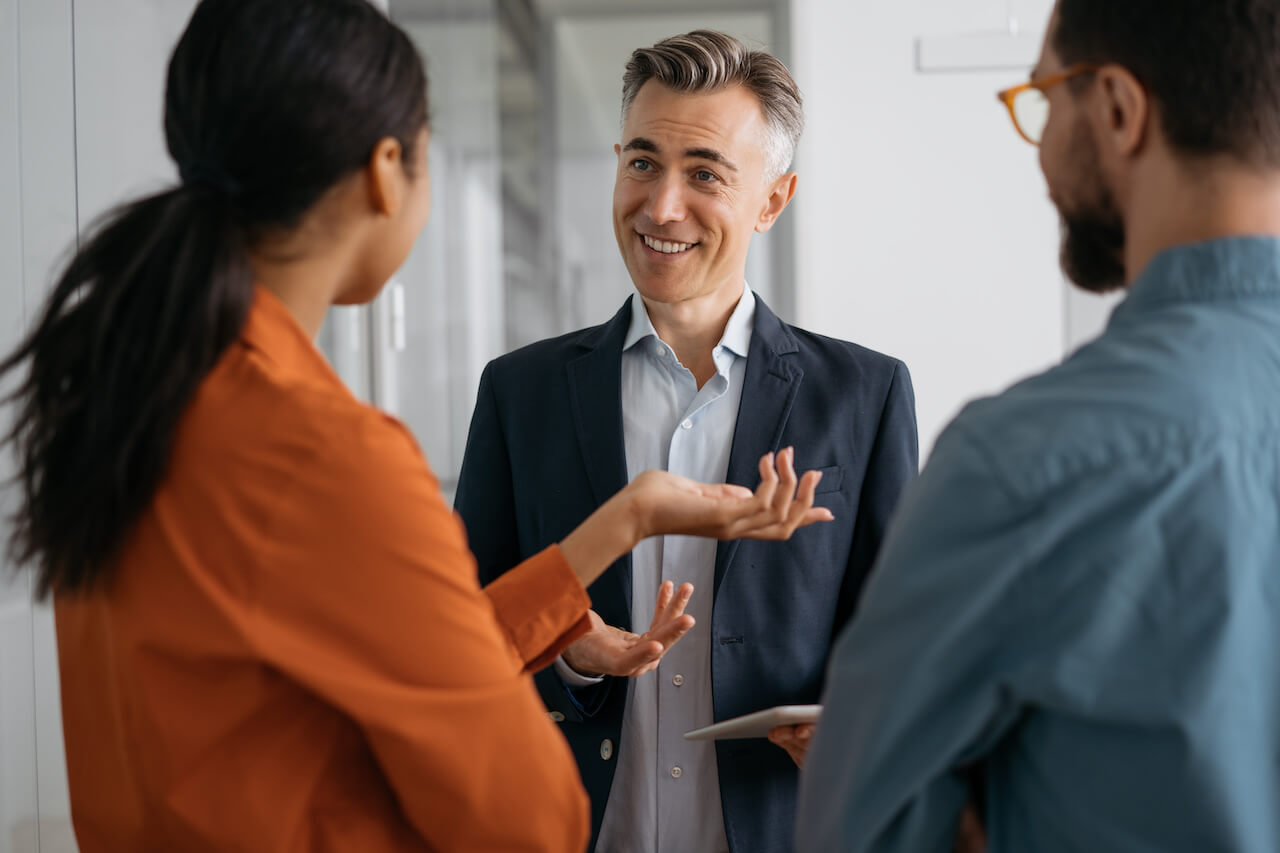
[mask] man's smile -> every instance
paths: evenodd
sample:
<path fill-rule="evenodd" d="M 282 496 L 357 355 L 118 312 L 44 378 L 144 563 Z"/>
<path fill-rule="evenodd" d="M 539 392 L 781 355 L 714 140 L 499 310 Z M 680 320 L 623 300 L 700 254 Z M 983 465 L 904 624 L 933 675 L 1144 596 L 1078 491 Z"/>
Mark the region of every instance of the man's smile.
<path fill-rule="evenodd" d="M 699 244 L 695 242 L 679 242 L 661 239 L 636 232 L 645 247 L 653 252 L 669 256 L 682 255 L 688 252 Z"/>

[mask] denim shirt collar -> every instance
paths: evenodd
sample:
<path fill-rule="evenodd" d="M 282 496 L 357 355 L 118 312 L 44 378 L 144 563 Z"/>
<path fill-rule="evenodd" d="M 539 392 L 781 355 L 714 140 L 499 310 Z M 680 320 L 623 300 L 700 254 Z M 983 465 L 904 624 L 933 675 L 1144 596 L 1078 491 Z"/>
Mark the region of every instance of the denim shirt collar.
<path fill-rule="evenodd" d="M 1130 288 L 1128 296 L 1114 312 L 1113 319 L 1173 302 L 1198 302 L 1257 297 L 1280 297 L 1280 237 L 1262 236 L 1245 236 L 1184 245 L 1164 250 L 1153 258 Z"/>

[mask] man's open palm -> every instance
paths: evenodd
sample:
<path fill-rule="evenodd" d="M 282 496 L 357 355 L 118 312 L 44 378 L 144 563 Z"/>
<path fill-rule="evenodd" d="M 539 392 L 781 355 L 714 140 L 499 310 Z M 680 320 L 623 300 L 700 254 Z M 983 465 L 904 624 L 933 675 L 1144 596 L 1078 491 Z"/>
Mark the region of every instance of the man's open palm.
<path fill-rule="evenodd" d="M 670 580 L 660 586 L 651 626 L 645 634 L 639 635 L 606 625 L 595 611 L 588 612 L 592 627 L 588 633 L 569 646 L 563 654 L 564 660 L 574 671 L 587 676 L 613 675 L 623 677 L 636 677 L 656 668 L 664 654 L 695 625 L 695 619 L 684 612 L 693 592 L 693 586 L 685 582 L 677 591 Z"/>

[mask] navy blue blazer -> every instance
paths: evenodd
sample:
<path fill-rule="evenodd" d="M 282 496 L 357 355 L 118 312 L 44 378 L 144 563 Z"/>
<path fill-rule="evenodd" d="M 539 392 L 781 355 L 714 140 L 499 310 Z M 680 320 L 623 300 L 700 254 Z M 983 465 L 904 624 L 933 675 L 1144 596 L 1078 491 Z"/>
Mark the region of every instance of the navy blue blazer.
<path fill-rule="evenodd" d="M 759 482 L 757 463 L 763 454 L 794 445 L 797 470 L 822 469 L 816 503 L 831 509 L 837 520 L 800 530 L 787 542 L 732 541 L 719 543 L 714 570 L 711 667 L 714 714 L 717 721 L 780 704 L 818 702 L 827 658 L 838 631 L 851 617 L 900 494 L 919 469 L 913 389 L 904 363 L 856 345 L 812 334 L 783 323 L 758 297 L 742 393 L 726 481 L 754 488 Z M 627 482 L 621 402 L 621 354 L 631 314 L 630 299 L 608 323 L 528 346 L 492 361 L 483 372 L 455 500 L 485 583 L 565 536 Z M 798 771 L 785 751 L 760 738 L 716 743 L 725 833 L 733 853 L 792 850 Z M 605 678 L 605 683 L 571 695 L 551 667 L 535 676 L 547 708 L 564 716 L 560 726 L 573 751 L 592 804 L 594 848 L 616 765 L 627 687 L 624 679 Z M 589 589 L 594 608 L 608 624 L 631 630 L 632 563 L 628 555 L 609 568 Z M 601 750 L 607 738 L 616 749 Z"/>

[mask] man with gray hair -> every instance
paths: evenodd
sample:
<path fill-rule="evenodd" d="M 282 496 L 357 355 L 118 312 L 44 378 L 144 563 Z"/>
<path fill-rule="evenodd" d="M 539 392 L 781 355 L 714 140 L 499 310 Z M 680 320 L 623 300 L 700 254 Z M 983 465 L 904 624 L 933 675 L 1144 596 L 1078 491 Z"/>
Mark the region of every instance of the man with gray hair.
<path fill-rule="evenodd" d="M 755 486 L 760 456 L 774 452 L 785 489 L 814 489 L 837 520 L 800 531 L 787 543 L 727 542 L 675 537 L 648 540 L 591 586 L 594 628 L 537 678 L 543 697 L 572 747 L 593 806 L 593 850 L 628 853 L 749 853 L 791 850 L 797 781 L 812 726 L 777 728 L 768 739 L 686 742 L 684 732 L 769 706 L 816 702 L 833 637 L 851 616 L 899 494 L 917 470 L 917 438 L 910 375 L 900 361 L 784 324 L 745 284 L 745 263 L 752 235 L 770 230 L 795 193 L 797 176 L 788 170 L 804 123 L 799 90 L 782 62 L 720 33 L 699 30 L 634 52 L 626 68 L 613 211 L 615 237 L 636 291 L 609 323 L 522 348 L 489 364 L 482 378 L 456 498 L 485 581 L 559 538 L 638 473 L 657 467 L 699 479 Z M 798 480 L 796 468 L 821 471 Z"/>

